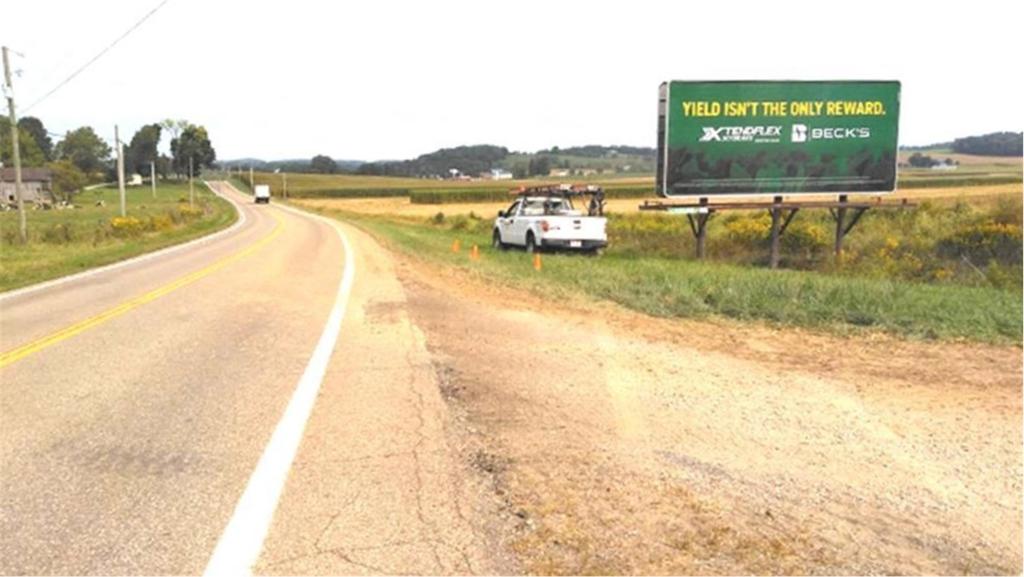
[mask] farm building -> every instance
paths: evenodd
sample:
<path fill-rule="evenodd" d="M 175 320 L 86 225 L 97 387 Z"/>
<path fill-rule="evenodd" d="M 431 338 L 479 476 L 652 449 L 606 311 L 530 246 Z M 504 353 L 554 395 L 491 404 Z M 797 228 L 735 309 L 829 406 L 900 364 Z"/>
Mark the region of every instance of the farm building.
<path fill-rule="evenodd" d="M 488 178 L 492 180 L 509 180 L 513 178 L 512 172 L 504 169 L 496 168 L 490 170 L 489 173 Z"/>
<path fill-rule="evenodd" d="M 42 202 L 52 200 L 52 173 L 50 169 L 44 168 L 22 168 L 22 194 L 25 202 Z M 17 203 L 16 193 L 15 170 L 11 167 L 0 168 L 0 195 L 5 203 Z"/>

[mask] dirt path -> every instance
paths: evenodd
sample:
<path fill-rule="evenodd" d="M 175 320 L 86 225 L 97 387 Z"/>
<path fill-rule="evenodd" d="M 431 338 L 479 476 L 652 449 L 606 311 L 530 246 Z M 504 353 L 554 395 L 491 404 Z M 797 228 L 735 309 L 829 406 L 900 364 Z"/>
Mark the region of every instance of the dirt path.
<path fill-rule="evenodd" d="M 843 338 L 748 325 L 653 319 L 611 306 L 577 301 L 569 312 L 532 296 L 485 285 L 461 273 L 432 270 L 405 259 L 397 267 L 406 294 L 409 319 L 424 335 L 453 424 L 459 453 L 490 485 L 505 532 L 501 544 L 515 553 L 527 573 L 1021 573 L 1021 350 L 1015 347 L 915 343 L 886 337 Z"/>

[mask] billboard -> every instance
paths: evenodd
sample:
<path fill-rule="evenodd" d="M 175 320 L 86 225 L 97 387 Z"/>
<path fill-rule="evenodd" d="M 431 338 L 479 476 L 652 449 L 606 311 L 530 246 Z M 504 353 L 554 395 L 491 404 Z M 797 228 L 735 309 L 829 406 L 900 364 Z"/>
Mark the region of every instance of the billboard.
<path fill-rule="evenodd" d="M 784 195 L 825 193 L 892 193 L 896 182 L 900 85 L 899 81 L 674 81 L 661 84 L 659 95 L 657 191 L 664 197 L 740 195 Z"/>

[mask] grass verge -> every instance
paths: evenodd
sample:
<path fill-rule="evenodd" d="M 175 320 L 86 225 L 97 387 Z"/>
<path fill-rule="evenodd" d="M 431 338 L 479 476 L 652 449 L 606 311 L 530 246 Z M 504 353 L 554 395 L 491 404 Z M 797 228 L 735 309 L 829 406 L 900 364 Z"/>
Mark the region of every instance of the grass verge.
<path fill-rule="evenodd" d="M 90 269 L 191 240 L 227 227 L 237 219 L 237 213 L 228 202 L 215 195 L 199 182 L 195 187 L 196 205 L 190 210 L 188 202 L 189 188 L 187 183 L 165 183 L 158 186 L 155 200 L 148 186 L 130 189 L 126 195 L 128 219 L 120 219 L 117 188 L 101 188 L 79 194 L 75 199 L 78 208 L 59 210 L 32 210 L 27 213 L 29 243 L 23 245 L 18 242 L 18 216 L 16 210 L 0 213 L 0 290 L 6 291 Z"/>
<path fill-rule="evenodd" d="M 820 329 L 838 333 L 877 331 L 919 339 L 966 340 L 1003 344 L 1021 344 L 1022 306 L 1020 292 L 992 287 L 945 285 L 790 270 L 771 271 L 747 266 L 610 252 L 600 258 L 552 254 L 543 255 L 541 272 L 533 270 L 531 257 L 520 251 L 503 252 L 489 249 L 489 226 L 454 225 L 442 227 L 414 221 L 327 211 L 328 215 L 351 221 L 383 240 L 390 247 L 417 258 L 463 269 L 487 279 L 558 297 L 570 294 L 582 294 L 611 301 L 654 316 L 695 318 L 722 317 Z M 468 254 L 473 243 L 480 246 L 481 260 L 470 260 Z M 463 249 L 454 253 L 451 247 L 457 238 Z"/>

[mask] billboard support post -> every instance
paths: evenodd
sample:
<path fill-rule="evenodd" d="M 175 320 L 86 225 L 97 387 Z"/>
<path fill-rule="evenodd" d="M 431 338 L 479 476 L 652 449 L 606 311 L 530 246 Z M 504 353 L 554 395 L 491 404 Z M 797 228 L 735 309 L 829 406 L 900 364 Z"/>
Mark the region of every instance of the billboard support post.
<path fill-rule="evenodd" d="M 754 201 L 709 203 L 706 199 L 700 199 L 699 203 L 680 201 L 656 201 L 646 200 L 638 208 L 642 211 L 660 211 L 672 214 L 686 214 L 696 242 L 697 258 L 703 260 L 706 255 L 707 224 L 718 211 L 735 210 L 751 211 L 767 209 L 772 219 L 769 265 L 776 269 L 781 259 L 780 240 L 797 213 L 803 209 L 828 209 L 836 224 L 835 250 L 837 259 L 841 258 L 843 240 L 870 208 L 904 210 L 914 208 L 918 205 L 902 198 L 899 202 L 882 202 L 880 198 L 873 201 L 849 201 L 844 194 L 839 201 L 817 201 L 811 200 L 799 202 L 783 201 L 781 197 L 775 197 L 770 204 Z"/>
<path fill-rule="evenodd" d="M 784 208 L 782 205 L 782 197 L 776 195 L 773 199 L 769 212 L 772 219 L 771 233 L 770 262 L 770 268 L 777 269 L 780 257 L 780 237 L 786 230 L 800 208 L 799 206 L 791 206 Z"/>
<path fill-rule="evenodd" d="M 846 210 L 850 210 L 847 195 L 840 195 L 839 200 L 835 208 L 829 208 L 830 212 L 836 223 L 836 229 L 834 251 L 837 263 L 841 263 L 842 253 L 842 246 L 844 238 L 853 228 L 867 210 L 867 207 L 853 207 L 853 215 L 849 222 L 845 222 Z M 904 200 L 903 206 L 908 206 Z"/>
<path fill-rule="evenodd" d="M 687 213 L 688 222 L 696 240 L 696 255 L 698 260 L 704 260 L 706 255 L 706 235 L 707 223 L 715 212 L 705 208 L 708 204 L 708 198 L 700 198 L 700 206 L 697 210 L 697 214 Z"/>
<path fill-rule="evenodd" d="M 778 206 L 781 202 L 781 197 L 774 197 L 772 206 L 769 210 L 771 217 L 770 257 L 770 269 L 776 269 L 778 265 L 779 257 L 780 219 L 781 211 Z"/>
<path fill-rule="evenodd" d="M 847 199 L 847 195 L 839 195 L 839 207 L 829 210 L 836 224 L 834 251 L 837 263 L 841 257 L 842 249 L 842 244 L 844 233 L 844 221 L 847 208 L 845 206 Z"/>

